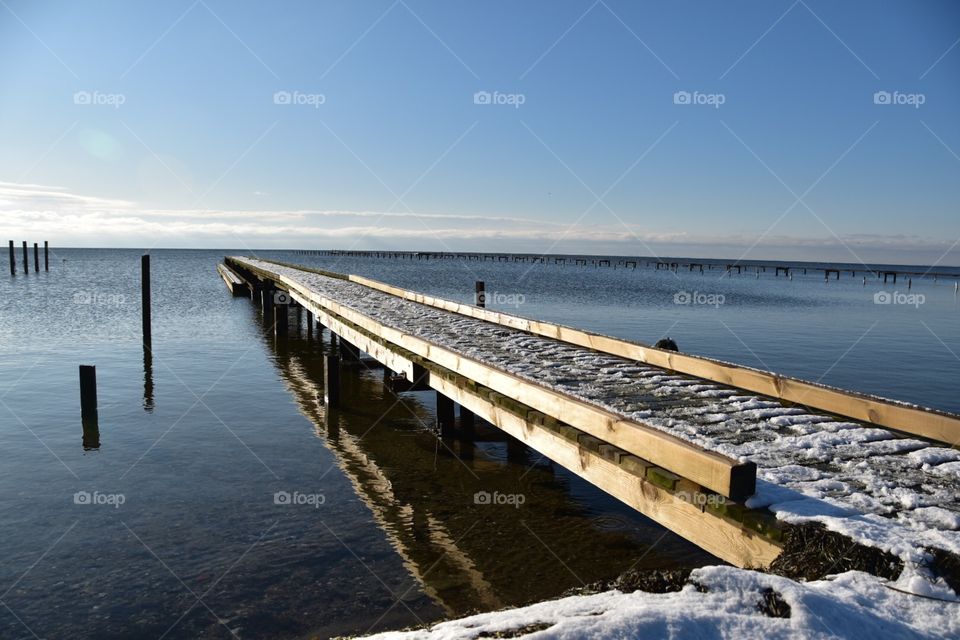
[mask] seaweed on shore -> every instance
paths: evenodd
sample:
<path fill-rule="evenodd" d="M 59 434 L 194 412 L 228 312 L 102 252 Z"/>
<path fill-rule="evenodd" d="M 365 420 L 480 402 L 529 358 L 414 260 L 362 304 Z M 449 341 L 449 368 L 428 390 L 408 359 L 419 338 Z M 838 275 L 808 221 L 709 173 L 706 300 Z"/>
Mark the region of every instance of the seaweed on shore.
<path fill-rule="evenodd" d="M 600 581 L 566 591 L 561 597 L 576 595 L 590 595 L 614 589 L 627 593 L 638 591 L 653 593 L 662 593 L 679 592 L 688 583 L 692 568 L 685 568 L 675 570 L 665 569 L 629 570 L 612 580 Z"/>
<path fill-rule="evenodd" d="M 865 572 L 878 577 L 892 580 L 897 578 L 903 570 L 903 561 L 893 554 L 852 541 L 849 537 L 829 530 L 821 523 L 805 523 L 787 528 L 783 551 L 766 570 L 770 573 L 798 580 L 811 581 L 821 579 L 828 575 L 837 574 L 852 570 Z"/>
<path fill-rule="evenodd" d="M 955 593 L 960 594 L 960 558 L 955 554 L 939 548 L 927 548 L 926 551 L 930 555 L 931 559 L 925 566 L 935 577 L 943 579 L 946 583 Z"/>

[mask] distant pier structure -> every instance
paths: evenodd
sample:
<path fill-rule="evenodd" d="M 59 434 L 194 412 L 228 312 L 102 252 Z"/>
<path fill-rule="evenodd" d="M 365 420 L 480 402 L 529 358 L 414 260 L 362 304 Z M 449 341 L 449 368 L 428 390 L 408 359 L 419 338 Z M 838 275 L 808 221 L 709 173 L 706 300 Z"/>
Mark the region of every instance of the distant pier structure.
<path fill-rule="evenodd" d="M 722 272 L 723 276 L 746 273 L 760 275 L 772 269 L 775 277 L 784 276 L 792 281 L 794 272 L 810 275 L 823 274 L 823 280 L 840 280 L 842 273 L 847 273 L 855 279 L 860 272 L 862 278 L 897 283 L 898 278 L 929 279 L 934 283 L 944 280 L 956 283 L 960 275 L 943 271 L 925 270 L 914 268 L 891 269 L 886 267 L 856 266 L 833 266 L 823 263 L 797 263 L 789 264 L 760 261 L 740 261 L 672 259 L 653 257 L 576 256 L 572 255 L 511 253 L 457 252 L 316 249 L 314 249 L 293 250 L 296 255 L 353 258 L 367 258 L 389 260 L 408 260 L 433 261 L 456 260 L 483 262 L 531 264 L 601 268 L 621 268 L 635 270 L 640 267 L 676 272 L 682 271 L 702 273 L 714 270 Z"/>

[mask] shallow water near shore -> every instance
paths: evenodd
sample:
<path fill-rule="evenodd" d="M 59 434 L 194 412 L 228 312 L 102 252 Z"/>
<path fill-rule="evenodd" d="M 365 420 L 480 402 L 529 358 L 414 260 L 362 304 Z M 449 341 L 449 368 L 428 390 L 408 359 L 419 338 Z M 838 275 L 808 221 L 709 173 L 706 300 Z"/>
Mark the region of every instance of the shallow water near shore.
<path fill-rule="evenodd" d="M 434 408 L 431 392 L 405 393 L 401 402 L 382 387 L 382 370 L 358 365 L 344 376 L 344 409 L 328 413 L 322 405 L 321 355 L 330 343 L 295 333 L 284 343 L 276 342 L 248 299 L 229 297 L 214 267 L 223 256 L 253 251 L 153 251 L 153 350 L 145 355 L 140 343 L 139 250 L 57 250 L 51 256 L 51 272 L 0 278 L 0 440 L 5 446 L 0 475 L 0 529 L 6 542 L 0 567 L 0 636 L 180 637 L 318 637 L 399 627 L 551 597 L 583 583 L 612 578 L 630 568 L 681 568 L 713 563 L 717 560 L 531 452 L 509 457 L 506 443 L 490 431 L 473 443 L 439 443 L 430 433 Z M 860 276 L 775 278 L 770 274 L 721 277 L 720 270 L 697 273 L 525 264 L 324 257 L 266 250 L 256 255 L 371 277 L 449 298 L 471 300 L 474 280 L 485 280 L 491 307 L 651 343 L 669 334 L 683 350 L 953 411 L 960 410 L 954 387 L 960 371 L 960 309 L 952 281 L 915 280 L 909 294 L 923 294 L 922 304 L 875 304 L 876 293 L 908 293 L 904 285 L 861 284 Z M 84 434 L 79 415 L 78 364 L 96 364 L 99 390 L 99 434 Z M 514 497 L 500 504 L 476 504 L 477 492 Z"/>

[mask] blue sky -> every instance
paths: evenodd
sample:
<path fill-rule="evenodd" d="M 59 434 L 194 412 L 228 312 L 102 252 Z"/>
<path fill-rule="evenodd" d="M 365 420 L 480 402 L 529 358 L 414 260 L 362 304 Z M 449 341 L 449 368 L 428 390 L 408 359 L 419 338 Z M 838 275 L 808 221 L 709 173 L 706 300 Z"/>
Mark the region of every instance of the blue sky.
<path fill-rule="evenodd" d="M 0 0 L 0 215 L 11 239 L 49 240 L 60 246 L 318 247 L 576 252 L 960 264 L 960 4 L 953 2 L 745 2 L 493 1 L 247 2 L 171 0 L 165 2 Z"/>

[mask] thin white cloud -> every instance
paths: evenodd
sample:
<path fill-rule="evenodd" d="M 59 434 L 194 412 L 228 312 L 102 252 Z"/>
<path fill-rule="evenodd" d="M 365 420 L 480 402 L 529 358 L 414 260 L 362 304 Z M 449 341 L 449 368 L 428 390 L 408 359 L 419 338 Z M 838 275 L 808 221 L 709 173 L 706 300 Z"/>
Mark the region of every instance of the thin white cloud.
<path fill-rule="evenodd" d="M 77 194 L 61 187 L 0 181 L 0 218 L 10 238 L 43 238 L 62 246 L 131 246 L 148 242 L 160 246 L 203 247 L 224 246 L 305 247 L 337 244 L 350 247 L 358 238 L 370 245 L 436 250 L 455 246 L 460 250 L 511 250 L 536 252 L 556 243 L 555 252 L 611 252 L 649 254 L 648 245 L 664 255 L 684 251 L 703 256 L 753 245 L 758 234 L 741 233 L 720 235 L 672 230 L 653 230 L 634 224 L 625 229 L 622 225 L 568 224 L 521 217 L 439 213 L 326 210 L 262 210 L 150 209 L 126 200 Z M 854 234 L 836 237 L 766 236 L 749 257 L 759 256 L 758 252 L 787 248 L 821 260 L 825 251 L 836 250 L 837 259 L 845 259 L 847 247 L 883 252 L 898 251 L 932 252 L 948 250 L 951 240 L 908 235 Z"/>

